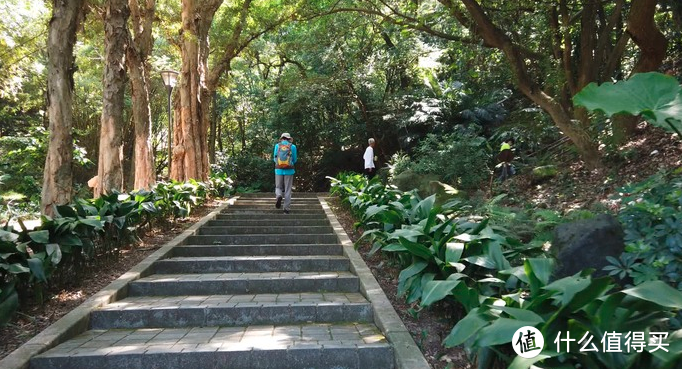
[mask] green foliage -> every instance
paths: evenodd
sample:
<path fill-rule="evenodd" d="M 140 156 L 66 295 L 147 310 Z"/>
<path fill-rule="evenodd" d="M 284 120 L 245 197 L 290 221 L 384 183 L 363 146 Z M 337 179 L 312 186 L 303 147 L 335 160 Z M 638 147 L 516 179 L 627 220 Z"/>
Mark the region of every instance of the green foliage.
<path fill-rule="evenodd" d="M 441 182 L 447 183 L 459 188 L 468 189 L 479 188 L 489 175 L 488 163 L 490 159 L 490 149 L 485 138 L 478 136 L 475 129 L 460 127 L 455 132 L 443 135 L 429 134 L 421 141 L 416 149 L 416 154 L 411 162 L 399 156 L 394 159 L 398 166 L 394 168 L 393 178 L 406 170 L 410 169 L 419 174 L 436 174 Z"/>
<path fill-rule="evenodd" d="M 209 196 L 224 196 L 232 191 L 231 180 L 223 175 L 204 182 L 190 181 L 186 183 L 158 183 L 153 190 L 128 193 L 113 193 L 94 199 L 76 199 L 71 205 L 56 206 L 54 218 L 43 217 L 40 226 L 29 232 L 20 220 L 21 231 L 6 226 L 0 230 L 0 322 L 7 322 L 18 305 L 17 292 L 21 295 L 32 289 L 41 302 L 43 286 L 55 278 L 56 272 L 61 275 L 78 274 L 87 264 L 116 257 L 121 246 L 134 241 L 138 230 L 150 225 L 153 220 L 187 216 L 193 207 L 199 205 Z"/>
<path fill-rule="evenodd" d="M 675 78 L 656 72 L 636 74 L 628 80 L 612 83 L 605 83 L 599 86 L 595 83 L 591 83 L 573 97 L 574 104 L 586 107 L 589 110 L 600 110 L 609 116 L 620 113 L 627 113 L 633 115 L 641 115 L 649 122 L 657 126 L 677 133 L 682 138 L 682 89 Z"/>
<path fill-rule="evenodd" d="M 630 277 L 635 285 L 652 280 L 661 280 L 682 291 L 682 177 L 679 170 L 674 173 L 659 173 L 642 182 L 618 189 L 619 195 L 614 198 L 622 205 L 617 217 L 625 230 L 626 251 L 619 259 L 609 258 L 611 265 L 605 268 L 612 275 L 621 277 Z"/>
<path fill-rule="evenodd" d="M 679 360 L 682 353 L 682 331 L 670 333 L 671 319 L 682 306 L 682 294 L 659 281 L 648 281 L 640 286 L 616 292 L 609 277 L 591 279 L 591 269 L 556 281 L 550 281 L 555 260 L 542 252 L 538 243 L 525 244 L 510 236 L 507 229 L 492 224 L 518 225 L 517 213 L 501 206 L 503 195 L 491 200 L 482 210 L 490 217 L 475 217 L 468 215 L 472 210 L 457 199 L 438 207 L 434 196 L 422 199 L 414 192 L 404 193 L 354 174 L 343 174 L 337 179 L 332 178 L 332 191 L 350 204 L 365 231 L 361 238 L 369 240 L 372 245 L 370 253 L 381 251 L 397 255 L 403 267 L 398 278 L 398 293 L 406 297 L 408 303 L 419 303 L 420 310 L 442 300 L 457 302 L 468 314 L 455 325 L 443 344 L 447 346 L 464 345 L 467 351 L 477 358 L 479 368 L 493 368 L 505 364 L 520 368 L 561 368 L 578 365 L 591 368 L 644 367 L 664 368 Z M 619 353 L 581 352 L 578 347 L 552 346 L 552 339 L 562 332 L 578 339 L 589 332 L 597 343 L 610 332 L 621 334 L 640 331 L 647 335 L 651 332 L 669 333 L 670 354 L 659 354 L 648 348 L 641 353 L 623 351 Z M 545 351 L 538 357 L 544 360 L 526 361 L 514 357 L 508 346 L 514 332 L 522 326 L 533 326 L 541 330 L 546 340 Z M 534 232 L 545 233 L 560 222 L 593 217 L 589 211 L 572 212 L 563 217 L 551 210 L 536 210 L 523 221 L 534 225 Z"/>
<path fill-rule="evenodd" d="M 233 179 L 236 186 L 243 188 L 250 188 L 256 191 L 271 191 L 274 186 L 274 165 L 271 159 L 265 159 L 262 157 L 244 153 L 234 156 L 229 156 L 221 153 L 217 155 L 217 163 L 212 166 L 214 173 L 219 173 Z"/>
<path fill-rule="evenodd" d="M 633 350 L 629 353 L 622 345 L 620 352 L 580 351 L 581 346 L 574 343 L 567 347 L 565 343 L 555 340 L 569 335 L 577 341 L 586 334 L 593 337 L 593 341 L 597 346 L 609 334 L 625 335 L 630 332 L 644 332 L 647 337 L 652 332 L 667 332 L 666 322 L 682 307 L 682 294 L 659 281 L 648 282 L 638 287 L 615 292 L 609 278 L 592 278 L 585 272 L 549 283 L 551 268 L 548 259 L 538 260 L 528 259 L 521 277 L 531 282 L 528 287 L 512 294 L 486 298 L 479 307 L 472 309 L 466 317 L 459 321 L 445 341 L 446 347 L 464 344 L 467 349 L 481 356 L 491 352 L 499 353 L 497 357 L 512 368 L 557 368 L 581 366 L 591 368 L 637 367 L 665 368 L 676 362 L 682 354 L 677 348 L 682 343 L 677 336 L 680 332 L 673 332 L 668 338 L 670 353 L 665 355 L 657 355 L 650 344 L 640 353 Z M 513 359 L 509 347 L 514 331 L 523 326 L 533 326 L 539 329 L 545 338 L 545 348 L 537 359 L 532 361 L 517 357 Z"/>

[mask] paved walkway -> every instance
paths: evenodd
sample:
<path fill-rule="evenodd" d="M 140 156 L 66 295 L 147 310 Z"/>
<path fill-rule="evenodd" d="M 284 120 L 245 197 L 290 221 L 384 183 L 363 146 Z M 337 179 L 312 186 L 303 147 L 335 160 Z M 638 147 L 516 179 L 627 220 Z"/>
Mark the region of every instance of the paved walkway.
<path fill-rule="evenodd" d="M 167 251 L 156 253 L 139 274 L 130 276 L 115 290 L 110 291 L 106 303 L 95 303 L 82 318 L 72 318 L 71 332 L 88 324 L 80 334 L 62 333 L 51 341 L 60 344 L 30 359 L 30 367 L 39 369 L 60 368 L 115 368 L 138 369 L 160 368 L 303 369 L 424 369 L 428 366 L 395 314 L 374 280 L 366 281 L 368 270 L 364 264 L 358 265 L 358 254 L 350 255 L 347 237 L 337 235 L 339 226 L 316 196 L 300 194 L 294 199 L 290 215 L 275 209 L 271 196 L 246 195 L 200 226 Z"/>

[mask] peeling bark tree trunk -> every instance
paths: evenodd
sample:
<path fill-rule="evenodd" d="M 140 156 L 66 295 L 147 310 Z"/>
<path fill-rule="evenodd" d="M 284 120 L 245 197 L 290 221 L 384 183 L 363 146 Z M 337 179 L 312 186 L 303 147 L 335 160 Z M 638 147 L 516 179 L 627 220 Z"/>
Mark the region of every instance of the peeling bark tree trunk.
<path fill-rule="evenodd" d="M 132 31 L 132 39 L 126 53 L 126 60 L 131 80 L 132 112 L 134 123 L 135 141 L 135 172 L 134 189 L 149 189 L 154 185 L 156 177 L 154 162 L 154 154 L 151 137 L 152 128 L 151 113 L 149 101 L 149 66 L 147 60 L 151 52 L 153 43 L 152 26 L 155 10 L 155 0 L 147 0 L 143 9 L 137 0 L 129 0 L 133 30 Z"/>
<path fill-rule="evenodd" d="M 182 0 L 182 35 L 183 39 L 181 43 L 182 65 L 179 88 L 180 103 L 179 110 L 179 119 L 175 121 L 174 138 L 174 145 L 171 172 L 171 178 L 180 181 L 185 181 L 191 179 L 204 180 L 208 179 L 208 143 L 207 139 L 208 121 L 207 115 L 211 97 L 207 93 L 205 83 L 209 47 L 208 32 L 215 13 L 223 0 L 211 0 L 198 3 L 194 0 Z"/>
<path fill-rule="evenodd" d="M 47 78 L 48 88 L 47 92 L 49 101 L 48 111 L 50 136 L 44 171 L 44 177 L 41 198 L 41 210 L 44 215 L 54 215 L 54 206 L 70 203 L 72 196 L 72 183 L 73 139 L 71 133 L 73 122 L 72 100 L 74 63 L 73 49 L 76 39 L 76 33 L 83 4 L 82 0 L 72 1 L 52 1 L 53 13 L 50 21 L 47 45 L 48 55 L 48 74 Z"/>
<path fill-rule="evenodd" d="M 657 4 L 657 0 L 633 0 L 628 19 L 627 31 L 631 38 L 640 49 L 640 56 L 631 74 L 648 72 L 657 70 L 661 65 L 666 55 L 667 45 L 667 40 L 657 26 L 654 19 Z M 617 143 L 623 143 L 633 135 L 639 118 L 629 115 L 618 115 L 613 118 L 613 125 L 614 141 Z"/>
<path fill-rule="evenodd" d="M 113 190 L 123 190 L 122 155 L 122 132 L 123 122 L 124 92 L 126 79 L 125 60 L 125 54 L 128 41 L 127 23 L 129 12 L 127 0 L 107 0 L 104 17 L 105 35 L 105 67 L 103 81 L 103 100 L 98 168 L 99 183 L 95 191 L 95 197 L 109 193 Z"/>

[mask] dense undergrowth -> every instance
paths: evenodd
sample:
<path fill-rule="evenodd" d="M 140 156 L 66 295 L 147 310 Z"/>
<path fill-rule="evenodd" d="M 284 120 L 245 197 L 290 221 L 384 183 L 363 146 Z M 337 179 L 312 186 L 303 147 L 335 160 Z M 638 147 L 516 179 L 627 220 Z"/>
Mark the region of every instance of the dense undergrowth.
<path fill-rule="evenodd" d="M 364 232 L 362 238 L 372 244 L 371 253 L 380 251 L 401 264 L 398 289 L 412 305 L 414 315 L 438 301 L 450 302 L 463 310 L 464 318 L 457 322 L 442 344 L 449 346 L 463 345 L 479 368 L 574 368 L 671 368 L 678 363 L 682 354 L 682 333 L 676 315 L 682 307 L 682 293 L 670 285 L 677 286 L 682 279 L 669 272 L 666 278 L 634 278 L 634 285 L 621 288 L 609 277 L 592 277 L 592 270 L 586 270 L 569 277 L 554 279 L 552 274 L 556 261 L 544 248 L 551 240 L 547 232 L 557 224 L 570 220 L 551 211 L 530 209 L 514 212 L 496 204 L 500 197 L 489 203 L 475 206 L 450 188 L 423 199 L 416 191 L 402 192 L 377 180 L 369 181 L 360 175 L 344 173 L 332 179 L 332 191 L 348 203 Z M 648 265 L 650 260 L 659 260 L 658 271 L 662 274 L 679 265 L 680 258 L 669 258 L 668 254 L 677 255 L 676 243 L 658 243 L 665 236 L 660 224 L 671 226 L 669 216 L 679 220 L 681 199 L 679 191 L 670 193 L 668 187 L 679 189 L 679 174 L 671 180 L 654 180 L 641 185 L 624 199 L 619 217 L 626 227 L 628 248 L 623 258 L 634 258 L 637 265 Z M 510 345 L 514 331 L 525 326 L 537 327 L 545 338 L 545 349 L 533 360 L 514 355 Z M 600 348 L 595 351 L 584 351 L 587 336 Z M 593 216 L 589 211 L 575 212 L 574 219 Z M 654 343 L 659 337 L 663 337 L 665 351 Z M 650 237 L 646 227 L 652 227 L 661 231 Z M 614 344 L 618 350 L 608 350 L 605 343 Z M 626 275 L 638 269 L 631 266 Z M 669 202 L 660 202 L 662 195 Z"/>
<path fill-rule="evenodd" d="M 17 219 L 18 229 L 12 226 L 8 220 L 0 230 L 0 324 L 6 324 L 18 308 L 21 301 L 33 294 L 38 302 L 42 301 L 44 288 L 49 285 L 62 285 L 69 280 L 78 278 L 81 272 L 93 264 L 103 267 L 116 260 L 122 247 L 136 241 L 140 231 L 151 228 L 173 219 L 189 216 L 193 207 L 201 205 L 210 197 L 227 196 L 232 190 L 231 180 L 224 176 L 216 176 L 205 182 L 190 181 L 185 183 L 173 182 L 160 182 L 150 191 L 143 190 L 129 193 L 113 193 L 94 199 L 76 198 L 72 204 L 55 207 L 55 217 L 41 217 L 40 225 L 34 229 L 28 230 L 21 219 Z"/>

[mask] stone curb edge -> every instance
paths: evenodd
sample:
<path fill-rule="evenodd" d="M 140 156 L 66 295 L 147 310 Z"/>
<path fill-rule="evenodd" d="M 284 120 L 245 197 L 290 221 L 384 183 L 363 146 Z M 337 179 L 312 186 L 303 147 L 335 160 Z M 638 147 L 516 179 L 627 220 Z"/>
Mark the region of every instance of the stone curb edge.
<path fill-rule="evenodd" d="M 369 268 L 359 253 L 355 250 L 354 245 L 325 200 L 327 196 L 319 198 L 333 229 L 343 247 L 344 255 L 350 259 L 351 270 L 359 277 L 361 292 L 371 302 L 375 323 L 384 334 L 393 347 L 397 369 L 425 369 L 431 367 L 416 344 L 414 340 L 395 310 Z"/>
<path fill-rule="evenodd" d="M 153 263 L 170 255 L 172 248 L 180 244 L 200 227 L 217 216 L 216 215 L 233 203 L 237 199 L 233 197 L 227 200 L 217 208 L 150 255 L 138 264 L 95 294 L 30 340 L 19 347 L 0 361 L 0 368 L 7 369 L 28 369 L 30 359 L 87 330 L 88 330 L 90 312 L 99 307 L 126 297 L 128 283 L 151 274 Z"/>

